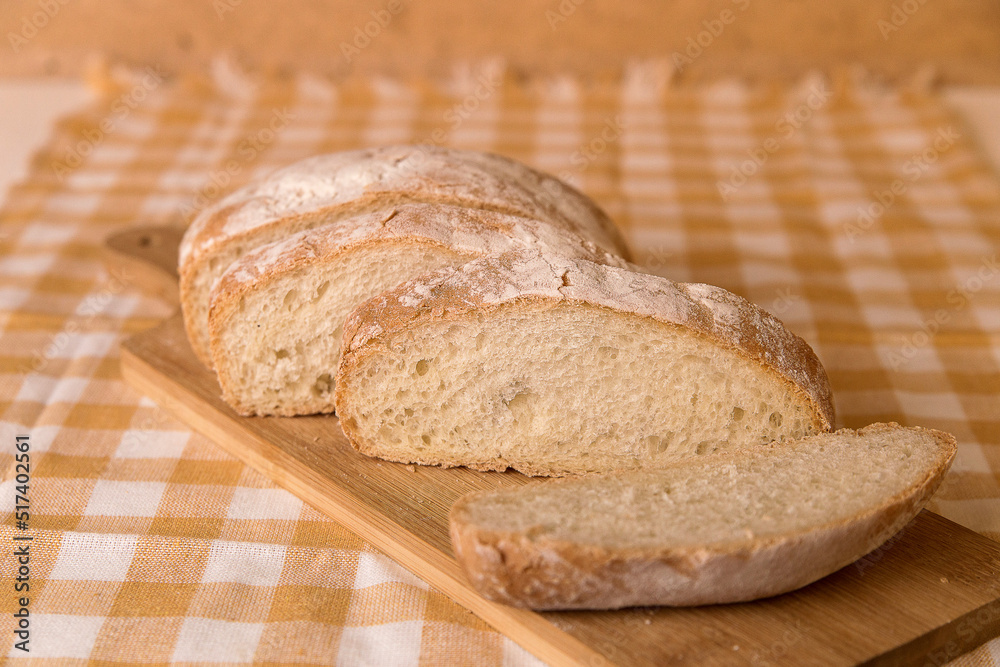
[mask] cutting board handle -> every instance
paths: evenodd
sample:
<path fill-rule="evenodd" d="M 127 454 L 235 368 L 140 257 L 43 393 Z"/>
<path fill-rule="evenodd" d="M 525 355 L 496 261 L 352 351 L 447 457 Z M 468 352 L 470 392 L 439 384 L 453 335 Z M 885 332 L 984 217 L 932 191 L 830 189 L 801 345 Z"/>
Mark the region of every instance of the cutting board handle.
<path fill-rule="evenodd" d="M 105 239 L 103 249 L 103 260 L 111 275 L 122 276 L 128 284 L 133 285 L 148 295 L 157 297 L 171 304 L 179 306 L 178 272 L 177 268 L 179 247 L 185 228 L 170 225 L 155 227 L 134 227 L 112 234 Z"/>

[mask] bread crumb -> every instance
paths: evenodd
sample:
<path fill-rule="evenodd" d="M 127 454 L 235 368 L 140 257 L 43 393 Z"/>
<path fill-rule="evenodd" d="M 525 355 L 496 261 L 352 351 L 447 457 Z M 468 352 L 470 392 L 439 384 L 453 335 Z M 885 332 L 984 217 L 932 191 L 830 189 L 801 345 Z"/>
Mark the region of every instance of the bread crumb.
<path fill-rule="evenodd" d="M 733 651 L 737 651 L 740 650 L 740 646 L 738 645 L 733 645 L 732 648 Z"/>
<path fill-rule="evenodd" d="M 651 624 L 651 620 L 647 618 L 644 622 L 645 622 L 646 625 L 650 625 Z"/>
<path fill-rule="evenodd" d="M 413 465 L 406 465 L 405 468 L 410 472 L 416 472 L 416 467 Z"/>
<path fill-rule="evenodd" d="M 949 583 L 949 579 L 946 577 L 940 577 L 940 582 L 945 584 Z"/>

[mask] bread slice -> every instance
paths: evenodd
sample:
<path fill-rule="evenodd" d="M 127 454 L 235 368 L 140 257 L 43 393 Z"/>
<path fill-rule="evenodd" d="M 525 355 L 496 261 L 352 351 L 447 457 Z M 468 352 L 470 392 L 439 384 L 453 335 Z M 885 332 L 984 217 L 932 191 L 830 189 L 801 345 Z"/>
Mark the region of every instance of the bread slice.
<path fill-rule="evenodd" d="M 203 363 L 210 364 L 208 321 L 210 292 L 216 280 L 242 255 L 295 233 L 362 213 L 390 212 L 398 204 L 410 202 L 441 203 L 528 217 L 574 232 L 607 251 L 627 258 L 628 249 L 612 222 L 590 199 L 557 179 L 498 155 L 430 146 L 391 146 L 318 156 L 282 169 L 260 182 L 236 191 L 196 217 L 181 242 L 179 266 L 181 299 L 186 329 L 194 350 Z"/>
<path fill-rule="evenodd" d="M 605 609 L 651 605 L 695 605 L 738 602 L 781 594 L 802 587 L 843 567 L 879 546 L 914 518 L 939 485 L 957 451 L 954 437 L 938 431 L 877 423 L 859 431 L 843 430 L 786 443 L 775 443 L 684 461 L 658 472 L 641 471 L 558 480 L 505 490 L 475 493 L 459 499 L 449 515 L 454 551 L 474 588 L 491 600 L 538 609 Z"/>
<path fill-rule="evenodd" d="M 546 223 L 504 214 L 440 204 L 402 204 L 387 213 L 365 214 L 295 234 L 284 241 L 262 246 L 233 263 L 214 288 L 209 318 L 211 352 L 224 399 L 241 414 L 286 416 L 333 412 L 333 385 L 340 352 L 342 325 L 348 313 L 358 304 L 390 288 L 432 270 L 462 265 L 473 259 L 518 248 L 533 248 L 625 266 L 624 260 L 598 250 L 595 245 Z"/>
<path fill-rule="evenodd" d="M 554 475 L 664 466 L 681 457 L 827 431 L 834 420 L 828 378 L 812 349 L 765 311 L 723 289 L 699 284 L 679 284 L 660 277 L 583 260 L 528 252 L 514 252 L 428 275 L 395 288 L 359 306 L 346 320 L 336 390 L 336 409 L 347 437 L 363 453 L 395 461 L 500 470 L 511 467 L 527 474 Z"/>

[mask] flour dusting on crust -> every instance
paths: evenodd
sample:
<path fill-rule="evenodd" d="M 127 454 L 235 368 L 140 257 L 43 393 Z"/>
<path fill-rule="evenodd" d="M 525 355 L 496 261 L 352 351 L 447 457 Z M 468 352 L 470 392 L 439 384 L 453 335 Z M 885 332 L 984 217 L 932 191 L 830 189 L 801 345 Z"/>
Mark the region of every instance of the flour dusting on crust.
<path fill-rule="evenodd" d="M 615 255 L 602 251 L 591 242 L 547 224 L 523 217 L 441 204 L 401 204 L 387 212 L 379 211 L 358 215 L 294 234 L 284 240 L 258 247 L 234 263 L 220 279 L 213 290 L 213 303 L 231 298 L 238 293 L 251 289 L 288 271 L 298 270 L 309 263 L 329 261 L 339 254 L 358 246 L 384 242 L 410 242 L 434 244 L 477 257 L 497 255 L 520 249 L 584 258 L 623 267 L 631 265 Z"/>
<path fill-rule="evenodd" d="M 455 317 L 478 309 L 487 309 L 520 300 L 546 300 L 552 303 L 575 302 L 647 317 L 691 329 L 770 368 L 806 394 L 828 430 L 834 423 L 831 389 L 825 371 L 809 344 L 785 328 L 779 320 L 751 302 L 720 288 L 702 284 L 676 283 L 665 278 L 616 266 L 603 265 L 586 260 L 530 251 L 517 251 L 473 261 L 458 268 L 441 270 L 402 285 L 356 308 L 344 324 L 342 354 L 355 353 L 423 318 Z"/>
<path fill-rule="evenodd" d="M 399 198 L 404 201 L 444 202 L 511 213 L 549 222 L 591 238 L 607 250 L 627 257 L 627 248 L 613 224 L 588 198 L 559 180 L 498 155 L 432 146 L 391 146 L 312 157 L 277 172 L 260 182 L 233 193 L 202 213 L 192 224 L 181 245 L 180 262 L 182 266 L 195 257 L 257 228 L 326 209 L 336 209 L 358 201 Z"/>

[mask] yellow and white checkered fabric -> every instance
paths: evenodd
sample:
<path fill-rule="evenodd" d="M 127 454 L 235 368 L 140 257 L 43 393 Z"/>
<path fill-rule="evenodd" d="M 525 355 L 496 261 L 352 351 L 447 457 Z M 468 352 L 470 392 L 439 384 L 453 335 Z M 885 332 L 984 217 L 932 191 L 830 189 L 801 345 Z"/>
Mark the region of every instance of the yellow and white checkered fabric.
<path fill-rule="evenodd" d="M 672 279 L 717 284 L 770 309 L 813 345 L 830 374 L 842 427 L 889 420 L 950 430 L 960 441 L 959 459 L 930 508 L 996 540 L 1000 537 L 1000 183 L 977 152 L 965 127 L 932 94 L 888 90 L 815 78 L 792 90 L 723 83 L 696 90 L 670 90 L 651 68 L 637 67 L 620 81 L 520 81 L 497 70 L 467 73 L 442 84 L 357 81 L 334 85 L 311 78 L 166 82 L 150 71 L 110 85 L 97 108 L 61 122 L 26 180 L 12 190 L 0 218 L 0 453 L 3 465 L 0 582 L 0 655 L 45 663 L 183 662 L 331 664 L 524 664 L 534 662 L 522 649 L 333 522 L 219 450 L 122 382 L 117 361 L 119 341 L 169 315 L 171 307 L 142 295 L 102 268 L 99 246 L 107 235 L 128 225 L 184 224 L 197 209 L 253 178 L 308 155 L 377 144 L 423 142 L 497 151 L 559 175 L 595 197 L 623 229 L 641 264 Z M 30 535 L 30 655 L 15 648 L 18 604 L 16 537 Z M 17 528 L 16 435 L 30 436 L 29 529 Z M 1000 665 L 1000 639 L 957 659 L 961 665 Z M 934 655 L 933 665 L 959 656 Z"/>

